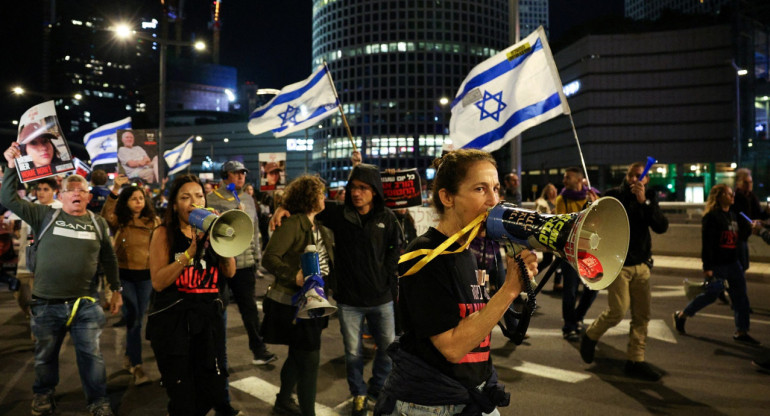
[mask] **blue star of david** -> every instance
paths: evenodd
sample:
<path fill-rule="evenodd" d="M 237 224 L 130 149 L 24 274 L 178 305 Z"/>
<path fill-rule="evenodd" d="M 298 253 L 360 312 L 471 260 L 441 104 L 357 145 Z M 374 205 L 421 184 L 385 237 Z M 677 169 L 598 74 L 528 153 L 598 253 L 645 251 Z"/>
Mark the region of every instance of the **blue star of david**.
<path fill-rule="evenodd" d="M 491 94 L 485 90 L 484 95 L 482 101 L 474 103 L 479 108 L 481 112 L 481 116 L 480 121 L 490 117 L 494 119 L 495 121 L 499 121 L 499 117 L 502 110 L 508 106 L 502 101 L 502 91 L 495 94 Z M 489 101 L 497 102 L 497 109 L 491 112 L 486 109 L 486 103 Z"/>
<path fill-rule="evenodd" d="M 103 141 L 100 146 L 100 149 L 105 150 L 109 150 L 115 148 L 115 139 L 110 138 Z"/>
<path fill-rule="evenodd" d="M 279 116 L 282 120 L 281 126 L 292 123 L 293 124 L 297 124 L 296 116 L 299 111 L 299 107 L 294 107 L 290 105 L 287 105 L 287 109 L 283 113 L 279 113 Z"/>

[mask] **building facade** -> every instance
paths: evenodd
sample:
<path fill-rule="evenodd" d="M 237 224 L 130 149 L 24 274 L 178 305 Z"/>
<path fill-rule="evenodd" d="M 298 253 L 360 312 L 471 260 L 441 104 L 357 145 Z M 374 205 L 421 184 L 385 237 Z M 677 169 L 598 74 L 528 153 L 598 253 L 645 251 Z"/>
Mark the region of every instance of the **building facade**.
<path fill-rule="evenodd" d="M 329 0 L 314 0 L 312 13 L 313 29 L 312 57 L 314 66 L 327 62 L 332 75 L 357 148 L 361 150 L 365 161 L 387 168 L 416 167 L 424 174 L 432 159 L 440 155 L 443 144 L 447 140 L 451 99 L 464 78 L 473 66 L 495 54 L 509 44 L 509 0 L 450 0 L 439 2 L 409 2 L 402 0 L 364 0 L 353 2 Z M 341 118 L 337 116 L 324 121 L 314 135 L 315 142 L 313 170 L 317 171 L 334 186 L 347 179 L 352 147 Z"/>
<path fill-rule="evenodd" d="M 732 63 L 734 56 L 732 27 L 721 25 L 679 30 L 627 34 L 587 36 L 558 52 L 554 57 L 564 84 L 572 86 L 569 102 L 592 185 L 602 190 L 620 183 L 628 164 L 651 156 L 660 161 L 651 172 L 652 185 L 657 187 L 667 199 L 700 202 L 713 184 L 730 180 L 741 157 L 736 136 L 736 84 L 739 80 Z M 548 182 L 560 184 L 563 168 L 580 165 L 580 158 L 568 117 L 562 116 L 524 132 L 522 148 L 523 189 L 536 191 Z"/>

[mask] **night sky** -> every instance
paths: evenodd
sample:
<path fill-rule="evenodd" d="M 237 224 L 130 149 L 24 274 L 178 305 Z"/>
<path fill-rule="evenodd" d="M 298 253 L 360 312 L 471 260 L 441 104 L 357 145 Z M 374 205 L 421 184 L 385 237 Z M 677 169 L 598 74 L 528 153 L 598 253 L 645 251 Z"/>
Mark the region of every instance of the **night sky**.
<path fill-rule="evenodd" d="M 225 0 L 222 4 L 222 22 L 220 63 L 238 68 L 239 82 L 251 81 L 261 87 L 279 88 L 306 78 L 311 72 L 312 0 Z M 42 75 L 42 50 L 43 4 L 49 0 L 33 0 L 29 2 L 4 1 L 1 15 L 3 40 L 2 52 L 4 65 L 0 65 L 0 76 L 3 98 L 0 102 L 0 129 L 9 128 L 11 119 L 17 119 L 26 108 L 36 103 L 34 98 L 27 98 L 25 103 L 8 91 L 15 85 L 22 85 L 29 89 L 40 91 Z M 568 33 L 570 28 L 606 15 L 623 16 L 623 0 L 551 0 L 551 38 L 556 40 Z M 211 2 L 207 0 L 186 0 L 185 33 L 195 33 L 198 38 L 210 41 L 212 36 L 208 26 L 211 16 Z M 97 2 L 100 14 L 110 20 L 112 13 L 130 16 L 142 5 L 160 11 L 157 0 L 125 0 L 115 7 L 113 2 Z M 95 0 L 58 0 L 56 8 L 63 10 L 72 5 Z"/>

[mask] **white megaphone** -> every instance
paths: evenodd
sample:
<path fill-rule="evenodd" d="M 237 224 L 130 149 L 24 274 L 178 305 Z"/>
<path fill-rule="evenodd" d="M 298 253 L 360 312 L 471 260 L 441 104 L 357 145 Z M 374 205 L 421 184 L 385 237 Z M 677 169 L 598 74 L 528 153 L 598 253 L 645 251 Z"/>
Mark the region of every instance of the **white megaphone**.
<path fill-rule="evenodd" d="M 249 247 L 254 235 L 253 223 L 249 215 L 242 211 L 235 209 L 227 211 L 218 216 L 212 212 L 201 208 L 196 208 L 190 213 L 188 222 L 195 227 L 209 234 L 212 249 L 219 255 L 223 257 L 233 257 L 242 253 Z"/>
<path fill-rule="evenodd" d="M 586 209 L 578 213 L 554 215 L 542 214 L 503 202 L 492 208 L 486 221 L 487 237 L 499 241 L 506 241 L 529 248 L 552 252 L 564 259 L 577 271 L 581 279 L 590 289 L 599 290 L 607 287 L 613 282 L 622 268 L 627 254 L 630 230 L 626 212 L 622 204 L 615 198 L 605 197 L 599 199 Z"/>
<path fill-rule="evenodd" d="M 306 247 L 305 251 L 301 256 L 301 266 L 305 280 L 302 290 L 296 294 L 296 304 L 298 308 L 297 315 L 298 318 L 307 319 L 317 318 L 327 316 L 333 314 L 338 308 L 330 304 L 323 289 L 324 283 L 320 270 L 319 258 L 316 246 L 311 244 Z"/>

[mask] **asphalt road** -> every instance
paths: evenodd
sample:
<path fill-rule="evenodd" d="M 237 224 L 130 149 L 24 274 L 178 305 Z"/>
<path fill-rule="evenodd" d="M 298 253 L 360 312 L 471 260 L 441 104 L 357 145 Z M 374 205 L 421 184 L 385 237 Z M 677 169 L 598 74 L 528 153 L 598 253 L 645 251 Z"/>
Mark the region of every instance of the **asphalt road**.
<path fill-rule="evenodd" d="M 509 343 L 497 330 L 492 338 L 493 358 L 501 380 L 512 394 L 512 406 L 500 409 L 502 415 L 639 415 L 643 414 L 682 415 L 757 415 L 770 413 L 770 375 L 758 372 L 751 365 L 751 359 L 770 356 L 770 281 L 752 279 L 748 285 L 753 310 L 751 334 L 764 344 L 759 347 L 748 347 L 732 341 L 734 325 L 730 307 L 715 303 L 687 322 L 688 335 L 679 335 L 672 328 L 671 313 L 685 305 L 680 276 L 654 272 L 652 314 L 646 360 L 665 374 L 660 382 L 645 382 L 626 377 L 623 373 L 628 327 L 627 319 L 600 339 L 595 363 L 588 365 L 581 361 L 576 344 L 567 343 L 561 336 L 561 305 L 559 296 L 546 292 L 538 296 L 539 309 L 532 321 L 528 338 L 520 347 Z M 8 291 L 0 290 L 0 415 L 28 415 L 34 377 L 32 344 L 27 323 Z M 230 382 L 233 406 L 250 415 L 269 415 L 279 384 L 280 367 L 286 355 L 286 347 L 270 346 L 280 360 L 263 367 L 253 367 L 238 309 L 231 304 L 228 314 L 228 349 L 231 373 Z M 109 394 L 117 415 L 165 415 L 166 396 L 158 382 L 159 376 L 149 344 L 145 342 L 143 353 L 146 371 L 155 382 L 144 386 L 133 386 L 130 374 L 121 369 L 125 329 L 111 327 L 118 317 L 110 317 L 101 337 L 102 350 L 107 364 Z M 345 378 L 344 357 L 338 321 L 333 318 L 323 336 L 317 402 L 317 415 L 349 414 L 349 394 Z M 76 367 L 72 341 L 66 339 L 60 357 L 60 385 L 55 391 L 60 415 L 86 415 L 85 401 Z M 586 318 L 595 318 L 606 306 L 606 294 L 600 294 Z M 258 282 L 258 293 L 262 293 L 270 281 L 269 277 Z M 367 364 L 366 379 L 371 370 Z"/>

